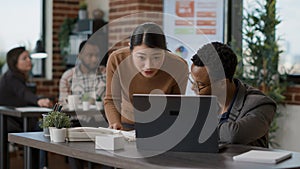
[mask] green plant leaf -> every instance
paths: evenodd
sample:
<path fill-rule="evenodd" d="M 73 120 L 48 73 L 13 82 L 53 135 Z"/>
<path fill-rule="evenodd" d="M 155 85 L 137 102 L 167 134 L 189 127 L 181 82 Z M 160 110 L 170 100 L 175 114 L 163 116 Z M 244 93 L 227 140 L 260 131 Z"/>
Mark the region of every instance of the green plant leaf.
<path fill-rule="evenodd" d="M 277 15 L 276 6 L 276 0 L 270 0 L 262 1 L 256 0 L 256 7 L 246 11 L 243 17 L 243 51 L 240 56 L 239 60 L 243 64 L 238 64 L 239 68 L 238 67 L 239 72 L 235 77 L 242 79 L 248 84 L 261 89 L 263 85 L 265 90 L 263 92 L 279 104 L 283 102 L 285 98 L 283 94 L 286 89 L 288 82 L 279 79 L 286 79 L 287 74 L 280 74 L 278 70 L 278 64 L 280 55 L 283 51 L 279 47 L 278 41 L 282 38 L 276 38 L 276 31 L 278 24 L 282 22 Z M 281 112 L 277 111 L 275 117 L 271 125 L 269 135 L 270 145 L 278 145 L 275 141 L 275 133 L 278 129 L 277 118 L 281 116 Z"/>
<path fill-rule="evenodd" d="M 40 127 L 45 128 L 51 127 L 62 128 L 69 128 L 71 125 L 71 121 L 68 115 L 64 113 L 56 111 L 52 111 L 48 113 L 48 115 L 43 118 L 45 119 L 41 119 Z"/>

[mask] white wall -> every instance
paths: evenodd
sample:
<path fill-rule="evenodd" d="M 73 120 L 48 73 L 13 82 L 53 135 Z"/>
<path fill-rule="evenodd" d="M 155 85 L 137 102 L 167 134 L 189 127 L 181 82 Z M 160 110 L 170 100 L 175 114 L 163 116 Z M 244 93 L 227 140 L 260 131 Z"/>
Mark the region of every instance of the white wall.
<path fill-rule="evenodd" d="M 298 105 L 287 105 L 284 107 L 279 107 L 279 109 L 283 111 L 283 116 L 278 119 L 279 129 L 276 134 L 276 140 L 280 145 L 280 149 L 284 149 L 287 150 L 300 152 L 300 106 Z"/>

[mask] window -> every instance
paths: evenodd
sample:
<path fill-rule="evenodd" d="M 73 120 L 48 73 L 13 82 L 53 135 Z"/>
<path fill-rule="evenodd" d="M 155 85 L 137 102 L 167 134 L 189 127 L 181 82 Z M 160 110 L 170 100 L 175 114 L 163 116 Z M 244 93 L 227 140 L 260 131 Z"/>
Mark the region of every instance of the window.
<path fill-rule="evenodd" d="M 298 44 L 300 37 L 299 31 L 300 29 L 300 24 L 298 20 L 300 16 L 300 13 L 298 13 L 300 4 L 300 1 L 290 0 L 277 0 L 277 9 L 279 17 L 281 21 L 281 22 L 278 27 L 278 35 L 282 40 L 280 41 L 282 49 L 285 52 L 281 55 L 280 60 L 280 65 L 285 67 L 286 69 L 291 70 L 288 74 L 296 75 L 300 75 L 300 49 L 298 45 Z"/>
<path fill-rule="evenodd" d="M 21 46 L 25 46 L 28 51 L 32 52 L 36 45 L 37 40 L 41 40 L 44 42 L 46 41 L 45 37 L 46 33 L 43 23 L 44 23 L 44 13 L 43 9 L 45 9 L 43 5 L 44 0 L 8 0 L 0 0 L 0 18 L 1 22 L 0 33 L 0 59 L 5 59 L 7 52 L 11 49 L 15 47 Z M 45 60 L 37 59 L 32 60 L 34 66 L 32 71 L 34 75 L 39 76 L 45 76 Z"/>
<path fill-rule="evenodd" d="M 280 56 L 279 67 L 279 71 L 282 72 L 287 71 L 288 74 L 293 75 L 300 76 L 300 48 L 298 47 L 298 43 L 300 36 L 298 32 L 300 28 L 300 23 L 297 21 L 300 16 L 298 12 L 300 4 L 300 1 L 290 0 L 276 0 L 277 11 L 277 15 L 281 21 L 277 28 L 276 36 L 280 39 L 279 41 L 280 49 L 284 51 Z M 245 0 L 244 3 L 244 8 L 251 10 L 251 6 L 256 4 L 257 0 Z M 259 2 L 263 2 L 266 0 L 258 0 Z"/>

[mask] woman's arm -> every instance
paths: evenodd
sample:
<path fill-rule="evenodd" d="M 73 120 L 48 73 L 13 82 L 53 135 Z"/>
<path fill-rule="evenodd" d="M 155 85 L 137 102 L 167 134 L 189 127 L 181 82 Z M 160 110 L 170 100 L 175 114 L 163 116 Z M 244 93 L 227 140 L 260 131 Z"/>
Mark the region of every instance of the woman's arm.
<path fill-rule="evenodd" d="M 13 89 L 14 94 L 19 98 L 21 98 L 25 101 L 27 105 L 38 105 L 37 100 L 38 102 L 38 97 L 31 91 L 28 88 L 25 83 L 20 80 L 15 78 L 11 78 L 10 80 L 10 84 Z"/>
<path fill-rule="evenodd" d="M 121 121 L 121 117 L 120 113 L 121 109 L 120 105 L 121 101 L 121 87 L 120 82 L 119 75 L 117 71 L 117 64 L 116 57 L 117 57 L 115 53 L 112 53 L 112 54 L 109 58 L 107 65 L 106 72 L 107 73 L 106 78 L 106 95 L 104 100 L 105 112 L 107 118 L 109 123 L 109 127 L 111 128 L 118 129 L 122 129 Z"/>

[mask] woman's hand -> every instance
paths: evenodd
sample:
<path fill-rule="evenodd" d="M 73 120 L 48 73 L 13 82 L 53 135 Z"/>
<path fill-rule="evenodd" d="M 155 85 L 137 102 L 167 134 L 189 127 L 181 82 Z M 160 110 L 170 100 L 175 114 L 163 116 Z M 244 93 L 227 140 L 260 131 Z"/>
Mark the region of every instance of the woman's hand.
<path fill-rule="evenodd" d="M 109 124 L 109 128 L 119 130 L 123 130 L 123 127 L 121 123 L 111 123 L 113 124 Z"/>
<path fill-rule="evenodd" d="M 38 103 L 38 106 L 43 107 L 52 107 L 53 105 L 53 103 L 47 98 L 42 98 L 44 99 L 39 99 L 37 103 Z"/>

